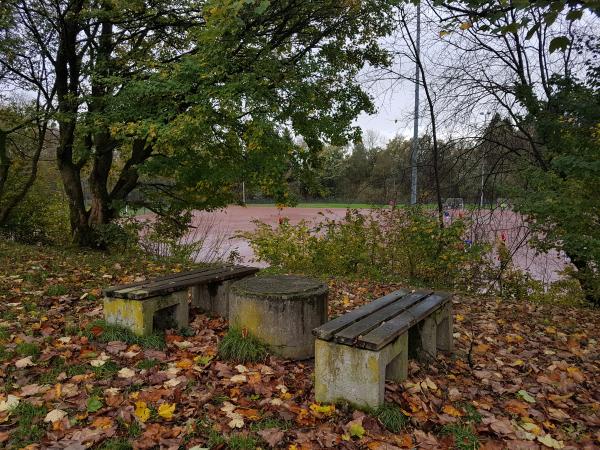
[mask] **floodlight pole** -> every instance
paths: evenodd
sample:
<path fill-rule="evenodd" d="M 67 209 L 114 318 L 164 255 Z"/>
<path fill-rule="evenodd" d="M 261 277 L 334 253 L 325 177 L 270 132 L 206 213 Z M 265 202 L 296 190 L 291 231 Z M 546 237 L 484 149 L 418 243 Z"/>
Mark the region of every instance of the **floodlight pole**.
<path fill-rule="evenodd" d="M 410 202 L 413 206 L 417 203 L 417 174 L 418 152 L 419 148 L 418 139 L 419 109 L 419 87 L 420 77 L 419 62 L 418 60 L 420 56 L 420 1 L 417 5 L 417 27 L 416 34 L 415 57 L 415 92 L 414 115 L 414 125 L 411 158 L 411 198 Z"/>

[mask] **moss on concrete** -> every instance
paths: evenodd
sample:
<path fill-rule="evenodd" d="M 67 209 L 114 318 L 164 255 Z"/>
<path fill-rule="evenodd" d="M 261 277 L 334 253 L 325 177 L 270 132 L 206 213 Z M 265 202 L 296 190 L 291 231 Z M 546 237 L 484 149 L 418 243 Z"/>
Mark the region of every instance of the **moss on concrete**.
<path fill-rule="evenodd" d="M 328 288 L 326 284 L 316 279 L 294 275 L 268 275 L 249 278 L 244 279 L 232 285 L 232 292 L 242 296 L 270 299 L 295 300 L 294 299 L 302 300 L 311 297 L 324 295 L 328 292 Z"/>

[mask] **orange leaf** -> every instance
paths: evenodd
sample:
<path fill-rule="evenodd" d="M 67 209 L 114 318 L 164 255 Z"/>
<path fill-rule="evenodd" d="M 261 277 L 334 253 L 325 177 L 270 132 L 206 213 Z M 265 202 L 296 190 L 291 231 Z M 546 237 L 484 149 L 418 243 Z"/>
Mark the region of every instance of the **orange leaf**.
<path fill-rule="evenodd" d="M 452 416 L 457 417 L 463 416 L 463 413 L 451 405 L 445 405 L 443 408 L 443 412 Z"/>

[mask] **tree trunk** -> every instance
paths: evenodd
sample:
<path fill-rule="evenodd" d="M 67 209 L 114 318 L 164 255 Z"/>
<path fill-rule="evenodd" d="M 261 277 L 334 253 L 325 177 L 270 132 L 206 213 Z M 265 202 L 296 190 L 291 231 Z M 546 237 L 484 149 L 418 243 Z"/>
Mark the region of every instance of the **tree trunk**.
<path fill-rule="evenodd" d="M 4 189 L 11 163 L 8 154 L 6 146 L 7 146 L 7 132 L 0 129 L 0 198 L 2 197 L 2 193 Z"/>
<path fill-rule="evenodd" d="M 586 261 L 576 257 L 569 256 L 569 252 L 565 250 L 565 252 L 573 264 L 577 269 L 577 273 L 573 276 L 578 280 L 587 301 L 595 305 L 600 306 L 600 296 L 599 287 L 595 285 L 595 284 L 588 273 L 592 270 Z"/>

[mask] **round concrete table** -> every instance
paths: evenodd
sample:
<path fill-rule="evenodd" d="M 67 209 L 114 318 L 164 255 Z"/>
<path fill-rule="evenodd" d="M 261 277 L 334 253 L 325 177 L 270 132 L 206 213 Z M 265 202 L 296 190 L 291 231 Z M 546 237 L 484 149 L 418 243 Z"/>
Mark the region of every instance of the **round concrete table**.
<path fill-rule="evenodd" d="M 229 318 L 230 326 L 245 328 L 260 340 L 269 346 L 272 352 L 284 358 L 298 360 L 314 357 L 314 338 L 311 330 L 327 322 L 327 300 L 328 288 L 326 284 L 314 279 L 292 275 L 271 275 L 269 276 L 250 277 L 237 282 L 231 286 L 229 300 Z"/>

